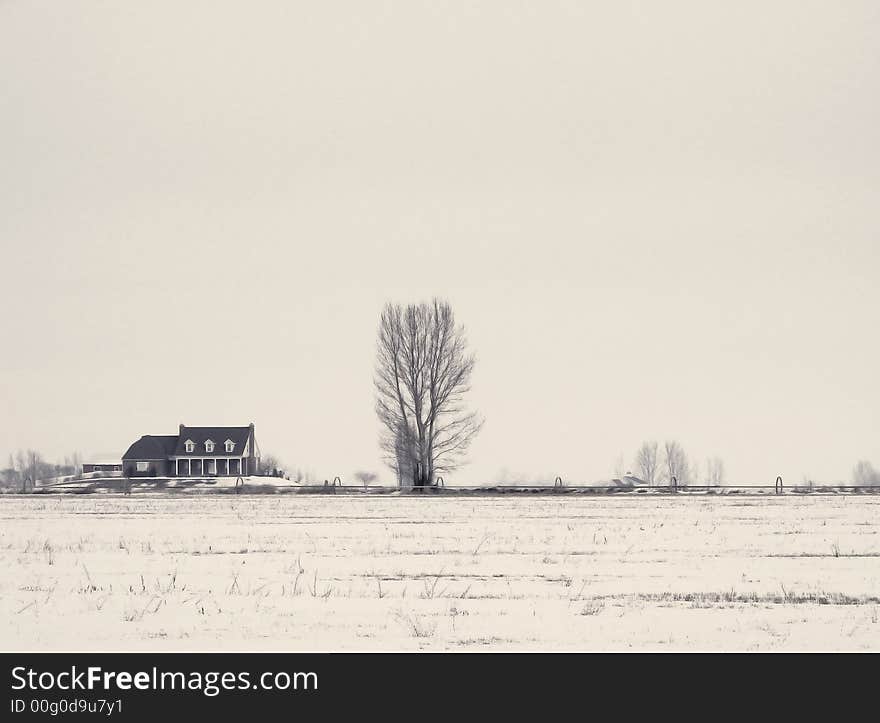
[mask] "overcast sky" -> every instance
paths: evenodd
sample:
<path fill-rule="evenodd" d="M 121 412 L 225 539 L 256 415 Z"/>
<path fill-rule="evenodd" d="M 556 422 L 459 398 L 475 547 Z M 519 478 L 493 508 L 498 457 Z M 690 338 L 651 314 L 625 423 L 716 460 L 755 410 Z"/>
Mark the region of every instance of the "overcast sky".
<path fill-rule="evenodd" d="M 255 424 L 261 448 L 322 478 L 363 469 L 383 472 L 371 386 L 376 326 L 383 302 L 449 298 L 478 358 L 471 399 L 487 420 L 467 467 L 447 481 L 465 483 L 512 477 L 590 481 L 611 476 L 618 454 L 629 460 L 642 440 L 676 438 L 696 460 L 720 454 L 733 482 L 847 479 L 861 457 L 880 465 L 880 5 L 876 2 L 511 2 L 218 2 L 0 1 L 0 240 L 2 251 L 0 466 L 17 447 L 36 447 L 48 457 L 122 451 L 141 434 L 176 433 L 178 424 Z"/>

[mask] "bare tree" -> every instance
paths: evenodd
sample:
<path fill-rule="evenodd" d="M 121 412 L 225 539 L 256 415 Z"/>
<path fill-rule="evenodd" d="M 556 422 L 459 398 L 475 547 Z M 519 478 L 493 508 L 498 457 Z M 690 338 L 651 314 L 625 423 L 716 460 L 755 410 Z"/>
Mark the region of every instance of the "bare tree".
<path fill-rule="evenodd" d="M 853 471 L 853 484 L 856 486 L 871 486 L 880 485 L 880 475 L 869 461 L 863 460 L 858 462 Z"/>
<path fill-rule="evenodd" d="M 9 488 L 17 488 L 20 483 L 20 477 L 21 473 L 16 461 L 10 452 L 8 460 L 8 467 L 6 483 Z"/>
<path fill-rule="evenodd" d="M 16 451 L 15 462 L 15 467 L 18 479 L 23 485 L 28 473 L 28 460 L 24 451 L 20 449 Z"/>
<path fill-rule="evenodd" d="M 271 454 L 264 454 L 259 459 L 258 474 L 261 476 L 273 476 L 278 477 L 283 476 L 283 467 L 282 463 L 278 458 Z"/>
<path fill-rule="evenodd" d="M 707 460 L 706 467 L 707 483 L 711 486 L 717 487 L 724 484 L 724 462 L 720 457 L 716 456 Z"/>
<path fill-rule="evenodd" d="M 390 466 L 398 473 L 400 481 L 411 480 L 413 485 L 419 487 L 432 485 L 436 474 L 454 470 L 462 464 L 468 448 L 484 423 L 478 415 L 465 409 L 464 399 L 470 388 L 470 379 L 476 360 L 468 351 L 464 328 L 456 325 L 450 303 L 436 299 L 429 304 L 409 305 L 386 305 L 380 317 L 375 375 L 376 412 L 384 428 L 380 442 Z"/>
<path fill-rule="evenodd" d="M 363 471 L 355 472 L 355 478 L 359 480 L 366 489 L 369 485 L 377 479 L 377 474 L 371 472 Z"/>
<path fill-rule="evenodd" d="M 21 492 L 26 493 L 35 489 L 37 480 L 48 475 L 47 466 L 39 452 L 29 449 L 25 454 L 19 450 L 17 454 L 21 471 Z"/>
<path fill-rule="evenodd" d="M 686 458 L 687 474 L 687 479 L 685 484 L 694 483 L 699 483 L 701 476 L 701 467 L 698 459 L 692 458 Z M 707 469 L 707 475 L 708 473 L 708 467 Z"/>
<path fill-rule="evenodd" d="M 637 452 L 635 460 L 635 467 L 638 471 L 640 478 L 646 482 L 649 486 L 654 486 L 658 470 L 658 444 L 655 440 L 651 442 L 644 442 Z"/>
<path fill-rule="evenodd" d="M 664 447 L 665 456 L 664 461 L 665 473 L 666 481 L 671 483 L 673 476 L 677 480 L 678 484 L 684 486 L 690 483 L 690 470 L 687 457 L 681 445 L 677 441 L 673 440 L 665 442 Z"/>

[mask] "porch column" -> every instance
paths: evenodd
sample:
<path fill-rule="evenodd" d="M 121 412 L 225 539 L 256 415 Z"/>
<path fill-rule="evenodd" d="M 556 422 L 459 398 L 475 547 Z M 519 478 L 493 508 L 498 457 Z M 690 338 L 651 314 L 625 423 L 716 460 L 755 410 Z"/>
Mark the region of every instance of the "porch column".
<path fill-rule="evenodd" d="M 188 477 L 192 476 L 191 463 L 191 459 L 187 458 L 187 477 Z"/>

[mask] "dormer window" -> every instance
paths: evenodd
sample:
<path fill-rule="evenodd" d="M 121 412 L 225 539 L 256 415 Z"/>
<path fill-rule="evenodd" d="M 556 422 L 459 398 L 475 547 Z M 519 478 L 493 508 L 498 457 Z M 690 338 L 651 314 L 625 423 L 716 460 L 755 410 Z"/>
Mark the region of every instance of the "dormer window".
<path fill-rule="evenodd" d="M 230 453 L 234 451 L 235 443 L 231 440 L 227 439 L 225 443 L 225 452 Z"/>
<path fill-rule="evenodd" d="M 206 453 L 210 453 L 214 451 L 215 443 L 211 440 L 210 439 L 205 441 L 205 449 Z"/>
<path fill-rule="evenodd" d="M 185 449 L 187 453 L 193 453 L 194 451 L 195 445 L 193 441 L 188 439 L 185 443 Z"/>

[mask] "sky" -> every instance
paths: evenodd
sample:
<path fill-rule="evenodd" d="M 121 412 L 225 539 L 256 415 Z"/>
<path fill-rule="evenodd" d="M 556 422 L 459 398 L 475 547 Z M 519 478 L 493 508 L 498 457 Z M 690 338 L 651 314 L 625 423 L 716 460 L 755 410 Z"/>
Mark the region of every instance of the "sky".
<path fill-rule="evenodd" d="M 695 461 L 721 456 L 729 482 L 846 481 L 860 458 L 880 466 L 880 43 L 880 5 L 871 1 L 685 2 L 496 1 L 150 2 L 0 0 L 0 339 L 0 461 L 17 448 L 37 448 L 48 458 L 123 452 L 141 434 L 176 434 L 177 424 L 255 424 L 260 448 L 320 479 L 367 469 L 392 482 L 379 450 L 372 381 L 377 321 L 384 303 L 449 299 L 477 357 L 470 402 L 487 420 L 466 467 L 446 479 L 450 485 L 513 480 L 590 482 L 612 476 L 621 454 L 627 467 L 641 441 L 677 439 Z"/>

